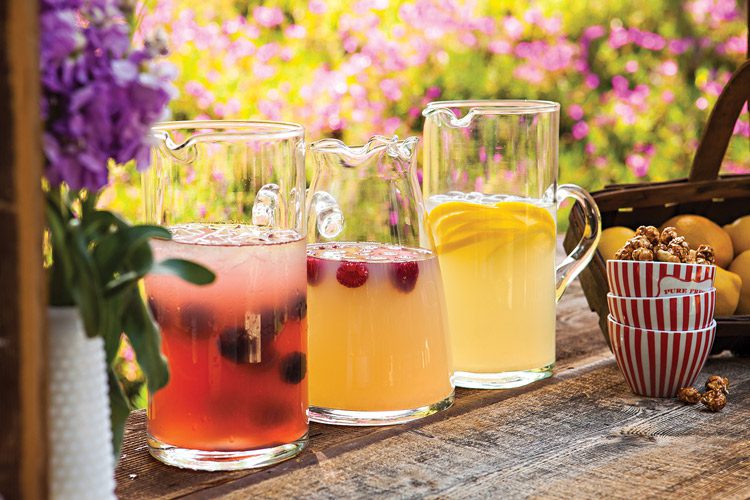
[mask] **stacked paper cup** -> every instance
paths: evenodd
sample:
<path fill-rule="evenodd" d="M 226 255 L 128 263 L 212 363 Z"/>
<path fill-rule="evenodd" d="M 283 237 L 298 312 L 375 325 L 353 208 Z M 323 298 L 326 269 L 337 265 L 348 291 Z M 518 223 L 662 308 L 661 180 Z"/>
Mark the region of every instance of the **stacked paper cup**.
<path fill-rule="evenodd" d="M 608 325 L 610 343 L 618 365 L 632 391 L 639 395 L 654 397 L 674 397 L 680 388 L 694 383 L 710 352 L 715 338 L 716 324 L 713 319 L 716 293 L 714 286 L 715 266 L 701 264 L 616 260 L 608 260 L 607 275 L 611 292 L 607 295 L 609 310 Z"/>

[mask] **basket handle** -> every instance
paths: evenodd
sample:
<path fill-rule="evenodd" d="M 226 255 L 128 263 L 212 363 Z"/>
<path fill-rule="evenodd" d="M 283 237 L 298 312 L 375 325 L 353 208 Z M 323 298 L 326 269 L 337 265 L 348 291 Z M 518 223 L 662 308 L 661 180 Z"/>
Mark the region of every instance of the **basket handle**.
<path fill-rule="evenodd" d="M 711 113 L 695 155 L 689 176 L 689 181 L 706 181 L 718 178 L 720 168 L 735 126 L 743 106 L 750 97 L 750 59 L 748 59 L 734 73 L 722 91 Z"/>

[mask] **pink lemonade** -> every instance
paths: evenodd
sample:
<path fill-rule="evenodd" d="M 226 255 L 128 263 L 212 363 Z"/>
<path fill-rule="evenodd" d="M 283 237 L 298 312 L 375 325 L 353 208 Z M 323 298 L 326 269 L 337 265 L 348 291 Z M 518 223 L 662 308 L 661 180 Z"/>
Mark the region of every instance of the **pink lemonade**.
<path fill-rule="evenodd" d="M 311 419 L 325 421 L 336 421 L 329 411 L 359 412 L 366 421 L 368 412 L 396 412 L 421 409 L 412 416 L 422 416 L 451 405 L 453 393 L 442 282 L 436 258 L 430 251 L 376 243 L 326 243 L 308 245 L 308 287 L 310 310 L 310 385 Z M 371 423 L 352 417 L 352 421 L 339 423 Z"/>
<path fill-rule="evenodd" d="M 304 263 L 305 242 L 294 231 L 276 230 L 262 232 L 253 226 L 188 224 L 172 227 L 173 240 L 152 242 L 156 259 L 181 258 L 201 263 L 216 273 L 216 282 L 204 287 L 193 286 L 171 276 L 154 275 L 147 278 L 146 287 L 151 307 L 162 329 L 162 348 L 169 361 L 170 380 L 167 386 L 150 397 L 148 412 L 149 441 L 152 446 L 214 451 L 240 451 L 266 449 L 305 439 L 307 433 L 306 290 Z"/>

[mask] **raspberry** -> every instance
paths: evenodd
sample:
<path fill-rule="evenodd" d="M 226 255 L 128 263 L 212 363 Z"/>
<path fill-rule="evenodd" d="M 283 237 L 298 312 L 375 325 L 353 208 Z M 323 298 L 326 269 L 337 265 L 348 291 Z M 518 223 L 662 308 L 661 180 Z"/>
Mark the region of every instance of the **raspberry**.
<path fill-rule="evenodd" d="M 406 293 L 410 292 L 415 288 L 419 273 L 419 267 L 417 262 L 411 261 L 406 262 L 399 262 L 393 263 L 390 272 L 391 281 L 396 288 Z"/>
<path fill-rule="evenodd" d="M 320 263 L 318 258 L 312 257 L 307 257 L 307 276 L 308 284 L 312 286 L 317 285 L 320 281 L 322 276 Z"/>
<path fill-rule="evenodd" d="M 336 276 L 339 283 L 349 288 L 356 288 L 365 284 L 369 275 L 368 269 L 365 263 L 359 262 L 345 262 L 342 262 L 337 271 Z"/>

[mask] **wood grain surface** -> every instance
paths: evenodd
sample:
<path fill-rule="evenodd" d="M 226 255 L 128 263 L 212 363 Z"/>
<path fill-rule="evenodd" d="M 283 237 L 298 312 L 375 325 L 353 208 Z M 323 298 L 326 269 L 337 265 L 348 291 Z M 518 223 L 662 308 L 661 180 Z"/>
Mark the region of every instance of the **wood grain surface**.
<path fill-rule="evenodd" d="M 0 381 L 0 470 L 0 498 L 46 498 L 46 425 L 45 319 L 46 301 L 44 273 L 42 266 L 43 200 L 40 186 L 42 158 L 39 104 L 38 43 L 38 2 L 0 0 Z"/>
<path fill-rule="evenodd" d="M 707 370 L 728 375 L 733 383 L 729 406 L 721 413 L 714 414 L 673 401 L 635 397 L 628 390 L 598 329 L 596 314 L 591 313 L 576 281 L 558 306 L 558 364 L 553 378 L 519 389 L 501 391 L 457 390 L 456 404 L 451 409 L 406 425 L 382 428 L 349 428 L 312 424 L 310 447 L 297 458 L 264 470 L 226 473 L 203 473 L 170 468 L 149 457 L 145 443 L 145 416 L 142 411 L 131 415 L 125 439 L 124 455 L 117 470 L 119 498 L 190 498 L 359 497 L 546 497 L 551 498 L 590 497 L 678 496 L 743 498 L 750 495 L 750 431 L 744 429 L 750 415 L 750 371 L 746 360 L 728 357 L 711 360 Z"/>

